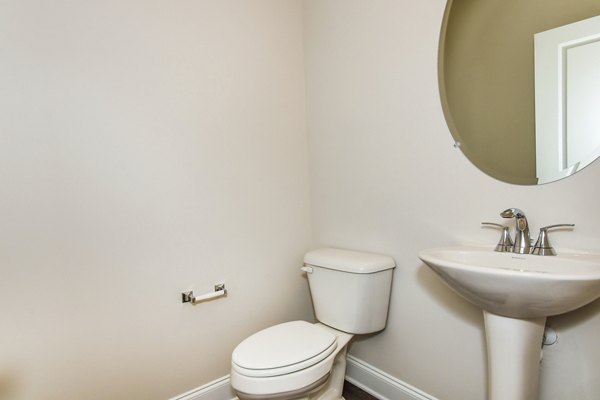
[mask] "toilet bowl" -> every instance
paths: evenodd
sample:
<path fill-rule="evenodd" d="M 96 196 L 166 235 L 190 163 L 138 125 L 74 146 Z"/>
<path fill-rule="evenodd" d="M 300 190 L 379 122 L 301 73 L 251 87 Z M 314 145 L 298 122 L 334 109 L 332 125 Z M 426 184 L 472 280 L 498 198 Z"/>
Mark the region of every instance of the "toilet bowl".
<path fill-rule="evenodd" d="M 346 366 L 346 353 L 348 345 L 354 335 L 381 331 L 386 325 L 392 274 L 395 263 L 390 257 L 367 253 L 328 248 L 312 251 L 305 255 L 303 269 L 307 274 L 318 323 L 314 324 L 304 321 L 292 321 L 270 327 L 253 334 L 238 345 L 232 354 L 231 373 L 231 384 L 240 400 L 289 400 L 296 399 L 341 400 Z"/>
<path fill-rule="evenodd" d="M 345 361 L 346 348 L 353 335 L 333 329 L 319 323 L 313 324 L 303 321 L 293 321 L 270 327 L 251 336 L 238 345 L 232 356 L 231 384 L 235 389 L 240 400 L 261 399 L 269 400 L 286 399 L 307 399 L 319 392 L 335 391 L 335 370 L 340 364 L 339 357 Z M 343 386 L 343 373 L 341 382 Z"/>

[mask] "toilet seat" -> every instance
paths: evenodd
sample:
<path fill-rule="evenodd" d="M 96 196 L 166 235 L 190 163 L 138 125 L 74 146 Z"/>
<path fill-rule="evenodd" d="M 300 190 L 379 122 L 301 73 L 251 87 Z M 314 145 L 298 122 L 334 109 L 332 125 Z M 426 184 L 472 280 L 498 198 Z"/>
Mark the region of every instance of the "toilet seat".
<path fill-rule="evenodd" d="M 310 367 L 324 360 L 337 349 L 337 337 L 330 331 L 304 321 L 292 321 L 267 328 L 249 337 L 237 346 L 232 355 L 232 369 L 243 376 L 252 377 L 273 377 L 293 373 Z"/>
<path fill-rule="evenodd" d="M 302 321 L 295 321 L 268 328 L 255 334 L 258 339 L 246 340 L 238 345 L 232 356 L 230 380 L 232 386 L 241 400 L 284 400 L 296 398 L 301 394 L 318 389 L 330 381 L 334 361 L 340 353 L 345 357 L 346 346 L 354 335 L 336 330 L 320 323 L 312 324 Z M 282 346 L 285 350 L 276 350 Z M 258 351 L 258 359 L 251 358 L 257 356 Z M 256 346 L 252 345 L 256 340 Z"/>

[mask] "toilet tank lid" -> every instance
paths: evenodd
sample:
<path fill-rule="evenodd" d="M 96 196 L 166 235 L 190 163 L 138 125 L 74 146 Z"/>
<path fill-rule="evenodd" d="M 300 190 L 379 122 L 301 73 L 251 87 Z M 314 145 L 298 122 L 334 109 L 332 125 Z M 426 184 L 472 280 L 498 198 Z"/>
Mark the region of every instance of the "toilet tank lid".
<path fill-rule="evenodd" d="M 304 257 L 304 264 L 353 273 L 372 273 L 394 268 L 395 264 L 394 259 L 388 256 L 378 254 L 353 251 L 335 248 L 324 248 L 308 252 Z"/>

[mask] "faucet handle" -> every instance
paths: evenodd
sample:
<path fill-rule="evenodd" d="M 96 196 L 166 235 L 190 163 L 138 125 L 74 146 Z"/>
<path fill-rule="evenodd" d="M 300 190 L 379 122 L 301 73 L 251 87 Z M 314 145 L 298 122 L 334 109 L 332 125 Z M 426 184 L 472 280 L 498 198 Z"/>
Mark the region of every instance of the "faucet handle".
<path fill-rule="evenodd" d="M 510 236 L 509 227 L 497 223 L 487 222 L 480 223 L 485 226 L 490 226 L 497 227 L 503 230 L 499 241 L 495 248 L 495 251 L 500 252 L 512 252 L 513 248 L 513 242 Z"/>
<path fill-rule="evenodd" d="M 557 254 L 553 247 L 550 244 L 547 231 L 550 229 L 562 227 L 574 227 L 574 224 L 556 224 L 540 228 L 540 232 L 531 254 L 538 255 L 555 255 Z"/>

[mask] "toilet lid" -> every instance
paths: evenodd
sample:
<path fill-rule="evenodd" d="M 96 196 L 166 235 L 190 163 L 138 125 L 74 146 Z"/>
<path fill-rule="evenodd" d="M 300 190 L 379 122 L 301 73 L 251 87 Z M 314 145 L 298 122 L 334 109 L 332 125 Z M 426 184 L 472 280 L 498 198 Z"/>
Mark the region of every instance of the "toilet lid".
<path fill-rule="evenodd" d="M 304 321 L 292 321 L 267 328 L 254 334 L 246 339 L 237 346 L 232 355 L 232 363 L 234 368 L 245 375 L 260 376 L 273 376 L 293 372 L 313 365 L 324 359 L 336 349 L 336 336 L 329 331 Z"/>

